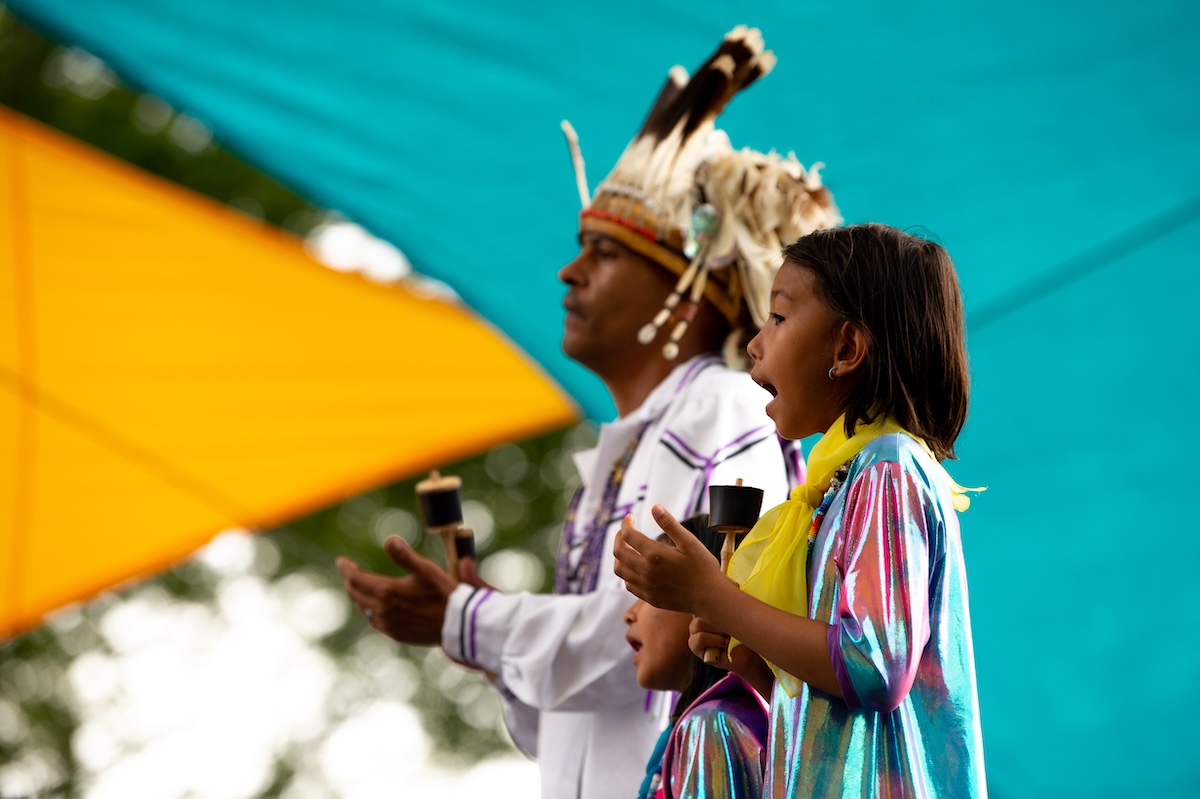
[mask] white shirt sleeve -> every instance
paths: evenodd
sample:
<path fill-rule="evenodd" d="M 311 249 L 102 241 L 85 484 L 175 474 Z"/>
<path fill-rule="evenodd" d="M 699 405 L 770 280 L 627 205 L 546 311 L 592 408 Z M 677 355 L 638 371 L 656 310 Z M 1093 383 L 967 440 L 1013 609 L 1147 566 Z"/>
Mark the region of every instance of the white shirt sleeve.
<path fill-rule="evenodd" d="M 601 581 L 594 593 L 579 595 L 507 594 L 487 590 L 475 591 L 461 585 L 452 596 L 443 630 L 443 647 L 453 657 L 495 674 L 516 700 L 542 711 L 579 711 L 644 701 L 645 691 L 637 686 L 629 647 L 625 639 L 622 615 L 634 600 L 616 578 Z"/>
<path fill-rule="evenodd" d="M 504 719 L 505 726 L 514 745 L 524 754 L 532 758 L 537 758 L 537 746 L 540 723 L 540 711 L 518 700 L 498 678 L 489 675 L 489 681 L 496 690 L 503 705 Z"/>

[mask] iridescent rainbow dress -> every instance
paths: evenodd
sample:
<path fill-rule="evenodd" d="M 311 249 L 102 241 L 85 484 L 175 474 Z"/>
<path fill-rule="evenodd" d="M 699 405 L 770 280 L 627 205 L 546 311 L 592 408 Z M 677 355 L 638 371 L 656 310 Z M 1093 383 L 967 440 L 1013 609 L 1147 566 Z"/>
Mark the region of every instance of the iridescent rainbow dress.
<path fill-rule="evenodd" d="M 818 531 L 808 563 L 810 617 L 830 624 L 828 647 L 845 701 L 804 684 L 793 698 L 777 685 L 771 707 L 770 754 L 763 795 L 776 799 L 895 797 L 982 798 L 987 794 L 965 570 L 958 523 L 946 477 L 922 446 L 905 434 L 891 434 L 873 440 L 851 461 L 846 480 L 834 495 Z"/>
<path fill-rule="evenodd" d="M 669 734 L 662 762 L 661 782 L 657 783 L 656 799 L 757 799 L 762 796 L 763 769 L 766 759 L 768 715 L 765 703 L 739 676 L 730 674 L 718 681 L 694 701 L 680 717 Z"/>

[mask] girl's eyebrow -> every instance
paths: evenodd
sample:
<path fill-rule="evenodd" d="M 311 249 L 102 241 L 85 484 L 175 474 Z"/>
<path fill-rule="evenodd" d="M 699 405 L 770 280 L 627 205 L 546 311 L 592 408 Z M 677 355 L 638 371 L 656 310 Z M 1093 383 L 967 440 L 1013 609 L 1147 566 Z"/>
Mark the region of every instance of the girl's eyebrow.
<path fill-rule="evenodd" d="M 772 289 L 770 293 L 770 299 L 774 300 L 777 297 L 782 297 L 787 300 L 791 300 L 792 299 L 791 295 L 786 292 L 786 290 L 780 289 Z"/>

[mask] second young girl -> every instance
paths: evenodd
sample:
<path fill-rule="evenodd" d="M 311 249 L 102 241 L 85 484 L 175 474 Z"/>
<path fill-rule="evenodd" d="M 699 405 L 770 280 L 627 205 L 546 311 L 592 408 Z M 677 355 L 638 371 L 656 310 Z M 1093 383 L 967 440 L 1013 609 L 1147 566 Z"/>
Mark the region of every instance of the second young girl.
<path fill-rule="evenodd" d="M 627 639 L 635 652 L 634 663 L 639 684 L 644 688 L 679 693 L 668 728 L 664 731 L 647 766 L 647 774 L 637 799 L 680 799 L 698 797 L 717 799 L 756 799 L 761 796 L 766 754 L 768 717 L 765 702 L 740 677 L 706 664 L 689 650 L 690 614 L 656 608 L 639 599 L 626 611 Z M 723 539 L 707 529 L 707 515 L 684 522 L 716 559 Z"/>
<path fill-rule="evenodd" d="M 771 703 L 770 755 L 764 794 L 770 797 L 983 797 L 986 787 L 965 568 L 956 509 L 965 509 L 967 499 L 939 463 L 950 456 L 966 416 L 969 388 L 961 297 L 953 264 L 941 246 L 881 225 L 861 225 L 812 233 L 785 249 L 785 263 L 773 282 L 770 319 L 749 347 L 755 380 L 771 395 L 766 409 L 783 437 L 797 439 L 824 433 L 809 455 L 807 481 L 761 519 L 735 554 L 728 578 L 660 506 L 653 515 L 677 547 L 652 542 L 627 520 L 615 544 L 616 571 L 635 595 L 656 606 L 694 614 L 705 621 L 692 626 L 691 647 L 729 646 L 740 665 L 750 649 L 768 665 L 776 680 Z"/>

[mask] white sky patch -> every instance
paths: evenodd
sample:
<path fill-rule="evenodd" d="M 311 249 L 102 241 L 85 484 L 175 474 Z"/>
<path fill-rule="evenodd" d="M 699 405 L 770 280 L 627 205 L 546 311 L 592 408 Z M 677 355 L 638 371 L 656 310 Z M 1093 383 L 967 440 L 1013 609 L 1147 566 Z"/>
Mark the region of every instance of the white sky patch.
<path fill-rule="evenodd" d="M 384 283 L 403 281 L 408 289 L 418 296 L 455 303 L 459 300 L 457 293 L 447 283 L 416 273 L 404 253 L 389 242 L 374 236 L 367 230 L 335 213 L 331 213 L 324 222 L 314 227 L 306 236 L 305 246 L 310 255 L 329 268 L 343 272 L 357 272 L 374 281 Z"/>
<path fill-rule="evenodd" d="M 312 256 L 329 268 L 345 272 L 359 271 L 371 279 L 381 282 L 394 282 L 411 275 L 413 269 L 406 256 L 392 244 L 376 237 L 360 226 L 349 221 L 332 219 L 313 228 L 306 238 L 306 247 Z"/>

